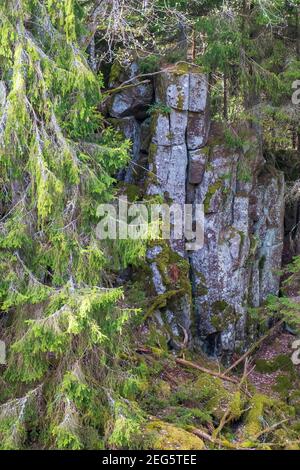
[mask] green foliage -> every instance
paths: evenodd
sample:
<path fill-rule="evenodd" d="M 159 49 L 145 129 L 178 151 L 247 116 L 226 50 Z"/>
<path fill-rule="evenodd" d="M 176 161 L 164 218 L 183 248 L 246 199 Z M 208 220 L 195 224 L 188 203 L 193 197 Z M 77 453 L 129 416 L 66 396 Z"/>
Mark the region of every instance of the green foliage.
<path fill-rule="evenodd" d="M 270 316 L 274 318 L 274 315 L 278 315 L 282 316 L 285 320 L 295 331 L 300 332 L 300 321 L 299 319 L 300 305 L 297 299 L 295 299 L 288 297 L 283 297 L 269 296 L 267 303 L 267 310 Z"/>
<path fill-rule="evenodd" d="M 12 399 L 0 406 L 0 450 L 18 450 L 24 447 L 28 435 L 29 429 L 32 437 L 37 433 L 39 420 L 41 396 L 41 386 L 29 391 L 26 395 L 21 398 Z"/>
<path fill-rule="evenodd" d="M 190 426 L 198 426 L 213 422 L 212 421 L 212 418 L 210 413 L 204 410 L 198 408 L 184 407 L 180 406 L 176 407 L 176 406 L 168 409 L 167 413 L 165 414 L 164 419 L 168 422 L 179 425 L 180 427 L 187 428 Z"/>
<path fill-rule="evenodd" d="M 291 361 L 289 356 L 284 355 L 278 355 L 275 360 L 271 361 L 267 361 L 260 359 L 259 358 L 256 362 L 256 368 L 258 372 L 267 373 L 272 373 L 278 370 L 279 369 L 283 370 L 287 370 L 291 369 L 292 365 Z"/>
<path fill-rule="evenodd" d="M 112 433 L 110 434 L 109 443 L 112 448 L 130 449 L 131 450 L 141 448 L 143 439 L 142 432 L 142 426 L 145 420 L 140 410 L 136 404 L 123 401 L 116 401 L 113 406 L 114 418 L 114 423 Z"/>
<path fill-rule="evenodd" d="M 225 15 L 220 15 L 217 11 L 208 16 L 197 19 L 195 26 L 198 30 L 207 35 L 208 39 L 208 44 L 205 55 L 197 60 L 209 71 L 212 70 L 216 71 L 218 70 L 225 71 L 230 70 L 230 67 L 239 61 L 241 44 L 243 39 L 242 34 L 235 22 L 227 19 Z"/>
<path fill-rule="evenodd" d="M 246 158 L 243 155 L 240 160 L 238 166 L 238 172 L 237 177 L 239 181 L 247 183 L 252 181 L 253 176 L 250 165 Z"/>
<path fill-rule="evenodd" d="M 287 265 L 283 271 L 283 273 L 287 275 L 287 277 L 282 286 L 282 296 L 279 297 L 275 296 L 269 296 L 267 300 L 266 310 L 271 317 L 277 316 L 281 316 L 296 333 L 300 332 L 300 306 L 297 295 L 299 288 L 300 266 L 300 257 L 296 255 L 291 264 Z M 288 294 L 292 290 L 292 296 Z"/>
<path fill-rule="evenodd" d="M 62 449 L 102 448 L 110 401 L 101 387 L 114 381 L 110 376 L 110 370 L 118 371 L 118 356 L 126 345 L 119 339 L 138 311 L 123 306 L 123 288 L 111 288 L 111 253 L 118 252 L 120 265 L 136 264 L 145 254 L 145 241 L 142 245 L 115 247 L 98 241 L 95 236 L 98 204 L 113 200 L 115 193 L 115 174 L 128 163 L 130 143 L 106 124 L 98 110 L 101 100 L 102 74 L 95 75 L 89 67 L 85 53 L 80 47 L 81 36 L 86 34 L 86 10 L 73 0 L 48 0 L 44 3 L 33 0 L 1 1 L 0 12 L 0 89 L 1 93 L 0 118 L 1 221 L 0 228 L 0 310 L 10 316 L 10 328 L 7 336 L 8 364 L 1 378 L 1 396 L 5 401 L 0 407 L 0 435 L 2 448 L 19 448 L 30 446 L 29 437 L 35 436 L 39 446 Z M 48 404 L 36 410 L 34 419 L 29 417 L 34 391 L 17 400 L 33 383 L 38 386 L 39 396 Z M 115 381 L 111 394 L 119 396 L 119 380 Z M 7 392 L 2 395 L 2 380 Z"/>
<path fill-rule="evenodd" d="M 163 103 L 157 102 L 152 105 L 150 105 L 147 112 L 150 116 L 154 114 L 160 114 L 167 115 L 171 112 L 171 108 Z"/>
<path fill-rule="evenodd" d="M 75 433 L 68 430 L 62 427 L 57 426 L 53 429 L 52 434 L 55 439 L 56 443 L 56 446 L 58 450 L 81 450 L 83 446 L 79 438 Z"/>
<path fill-rule="evenodd" d="M 239 149 L 243 148 L 245 142 L 244 142 L 243 138 L 239 135 L 233 130 L 229 128 L 225 128 L 224 132 L 225 142 L 228 147 L 235 149 Z"/>
<path fill-rule="evenodd" d="M 166 52 L 165 57 L 165 61 L 169 64 L 174 64 L 181 61 L 185 61 L 186 57 L 185 56 L 185 52 L 180 50 L 173 50 L 175 51 Z"/>
<path fill-rule="evenodd" d="M 232 122 L 237 118 L 238 123 L 246 110 L 263 130 L 264 144 L 267 150 L 289 148 L 293 147 L 293 133 L 299 127 L 295 109 L 291 106 L 292 83 L 299 78 L 299 58 L 293 45 L 299 34 L 299 26 L 297 26 L 297 2 L 279 2 L 223 2 L 223 6 L 215 9 L 208 7 L 206 14 L 193 19 L 194 27 L 200 39 L 204 36 L 207 44 L 202 53 L 196 58 L 197 62 L 213 75 L 212 92 L 213 109 L 217 118 L 222 114 Z M 286 30 L 286 35 L 282 35 L 278 32 Z"/>
<path fill-rule="evenodd" d="M 153 73 L 157 72 L 160 68 L 160 60 L 158 56 L 154 55 L 149 55 L 139 61 L 139 68 L 141 73 L 144 74 Z"/>
<path fill-rule="evenodd" d="M 203 448 L 201 441 L 181 428 L 197 425 L 211 426 L 223 417 L 225 403 L 233 421 L 243 418 L 243 399 L 240 392 L 232 393 L 218 380 L 204 374 L 197 380 L 179 384 L 174 392 L 166 381 L 156 376 L 164 371 L 163 358 L 168 355 L 167 337 L 153 325 L 149 325 L 149 342 L 156 347 L 157 357 L 149 365 L 135 355 L 135 328 L 142 317 L 140 308 L 148 301 L 143 281 L 130 288 L 126 299 L 122 288 L 117 288 L 117 271 L 139 265 L 146 257 L 147 240 L 137 241 L 100 242 L 95 235 L 98 204 L 113 200 L 116 195 L 116 174 L 127 164 L 130 157 L 131 144 L 109 126 L 99 111 L 104 78 L 91 70 L 83 45 L 90 42 L 92 3 L 73 0 L 2 0 L 0 6 L 0 290 L 1 332 L 8 348 L 8 365 L 1 370 L 0 391 L 0 449 L 52 448 L 69 450 L 111 448 L 124 449 L 143 448 L 147 445 L 165 446 L 166 432 L 175 447 L 185 442 L 193 448 Z M 224 90 L 228 95 L 227 119 L 230 125 L 250 118 L 253 124 L 263 126 L 265 148 L 270 152 L 291 146 L 290 137 L 299 127 L 297 117 L 285 106 L 291 95 L 291 83 L 299 76 L 299 62 L 294 49 L 297 33 L 294 22 L 297 4 L 293 2 L 253 2 L 252 14 L 244 14 L 241 2 L 156 0 L 143 12 L 137 11 L 135 2 L 123 2 L 124 9 L 115 10 L 116 23 L 112 36 L 106 34 L 111 7 L 110 3 L 96 26 L 96 58 L 106 46 L 107 54 L 116 59 L 110 78 L 113 83 L 122 72 L 118 58 L 130 58 L 133 50 L 138 54 L 141 73 L 155 73 L 161 64 L 186 60 L 186 48 L 181 37 L 195 31 L 196 43 L 201 38 L 201 54 L 198 45 L 196 61 L 211 74 L 215 117 L 223 120 Z M 178 291 L 191 297 L 188 262 L 178 259 L 164 249 L 157 262 L 168 292 L 154 299 L 149 313 L 177 302 Z M 272 407 L 267 398 L 255 395 L 246 418 L 246 433 L 252 438 L 262 427 L 265 407 Z M 282 315 L 295 329 L 299 326 L 299 304 L 286 297 L 269 299 L 268 312 Z M 247 143 L 243 137 L 229 131 L 224 134 L 227 145 L 234 149 L 243 149 Z M 165 420 L 180 427 L 157 421 L 147 429 L 147 412 L 165 412 Z M 239 180 L 248 181 L 250 168 L 246 156 L 239 169 Z M 222 186 L 221 180 L 208 189 L 205 205 L 208 212 L 212 197 Z M 170 107 L 157 103 L 149 108 L 149 114 L 170 114 Z M 168 271 L 171 263 L 181 272 L 175 287 Z M 275 386 L 281 395 L 289 384 L 289 378 L 282 377 Z M 300 262 L 297 258 L 291 268 L 291 283 L 298 277 Z M 261 99 L 264 103 L 254 120 L 252 110 Z M 145 430 L 156 435 L 157 439 L 144 442 Z M 286 25 L 292 37 L 288 42 L 282 33 Z M 269 364 L 270 372 L 279 365 Z"/>

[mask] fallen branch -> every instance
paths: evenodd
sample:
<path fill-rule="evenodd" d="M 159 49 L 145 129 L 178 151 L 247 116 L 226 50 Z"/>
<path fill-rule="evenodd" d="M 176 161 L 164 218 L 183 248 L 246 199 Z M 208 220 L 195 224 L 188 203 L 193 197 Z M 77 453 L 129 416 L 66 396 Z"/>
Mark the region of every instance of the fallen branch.
<path fill-rule="evenodd" d="M 273 425 L 266 428 L 257 434 L 255 435 L 254 439 L 257 440 L 262 436 L 262 435 L 267 434 L 273 431 L 278 427 L 284 423 L 288 421 L 289 421 L 289 419 L 285 419 Z"/>
<path fill-rule="evenodd" d="M 192 434 L 196 435 L 196 436 L 213 444 L 230 449 L 237 450 L 241 449 L 239 446 L 229 442 L 229 441 L 216 438 L 214 438 L 205 432 L 199 429 L 195 428 L 191 430 Z"/>
<path fill-rule="evenodd" d="M 184 334 L 184 340 L 181 346 L 183 348 L 181 349 L 185 349 L 188 345 L 189 341 L 189 336 L 187 331 L 183 326 L 179 324 L 179 326 L 182 330 Z"/>
<path fill-rule="evenodd" d="M 102 103 L 107 100 L 107 98 L 114 94 L 122 92 L 124 90 L 132 88 L 137 87 L 143 84 L 147 84 L 150 83 L 150 80 L 145 80 L 137 83 L 125 85 L 120 85 L 120 86 L 109 90 L 103 93 L 104 98 L 102 101 Z"/>
<path fill-rule="evenodd" d="M 231 411 L 231 402 L 230 402 L 224 414 L 223 415 L 218 427 L 214 430 L 213 435 L 214 438 L 217 438 L 221 433 L 224 427 L 230 422 L 232 418 Z M 251 372 L 253 369 L 249 372 L 248 371 L 248 365 L 249 361 L 247 357 L 244 366 L 244 370 L 243 375 L 238 386 L 238 391 L 243 391 L 243 385 L 246 381 L 248 376 Z"/>
<path fill-rule="evenodd" d="M 136 350 L 136 353 L 141 354 L 148 354 L 146 355 L 152 354 L 152 350 L 148 348 L 140 347 L 139 346 Z"/>
<path fill-rule="evenodd" d="M 196 369 L 202 372 L 218 378 L 225 381 L 230 382 L 236 385 L 240 385 L 240 381 L 232 377 L 229 377 L 225 374 L 216 372 L 198 365 L 198 364 L 188 361 L 184 359 L 176 358 L 176 363 L 181 365 L 195 369 Z M 242 392 L 249 397 L 253 397 L 252 396 L 246 389 L 242 388 L 241 389 Z"/>
<path fill-rule="evenodd" d="M 221 379 L 235 384 L 239 384 L 239 382 L 236 378 L 229 377 L 221 373 L 216 372 L 205 368 L 197 364 L 183 359 L 177 358 L 176 363 L 184 366 L 196 369 L 200 371 Z"/>
<path fill-rule="evenodd" d="M 211 436 L 205 432 L 199 429 L 192 429 L 191 432 L 195 435 L 201 438 L 202 439 L 206 440 L 212 443 L 214 443 L 219 440 L 217 439 L 215 439 Z"/>
<path fill-rule="evenodd" d="M 233 364 L 223 373 L 226 375 L 229 373 L 234 369 L 242 362 L 253 352 L 270 336 L 272 335 L 277 328 L 283 324 L 285 320 L 284 319 L 275 324 L 276 325 L 269 330 L 267 334 L 266 334 L 262 337 L 255 343 L 253 345 L 248 351 L 244 354 Z"/>
<path fill-rule="evenodd" d="M 175 64 L 170 66 L 168 66 L 158 71 L 138 74 L 129 79 L 125 81 L 119 86 L 116 88 L 111 89 L 103 93 L 104 95 L 104 101 L 112 94 L 118 93 L 124 90 L 125 89 L 138 86 L 145 83 L 149 83 L 150 82 L 149 78 L 155 76 L 162 74 L 165 72 L 169 71 L 171 72 L 176 69 L 179 64 L 183 63 L 188 64 L 191 66 L 198 66 L 195 64 L 183 61 L 180 61 Z M 144 79 L 145 78 L 146 80 L 132 84 L 130 83 L 132 82 L 140 79 Z"/>
<path fill-rule="evenodd" d="M 260 448 L 258 447 L 249 447 L 244 444 L 244 446 L 242 442 L 233 443 L 226 440 L 223 440 L 218 438 L 214 438 L 208 434 L 204 431 L 196 428 L 193 428 L 190 432 L 203 440 L 207 441 L 220 447 L 224 447 L 228 449 L 235 450 L 242 450 L 246 451 L 257 450 Z M 278 444 L 270 442 L 271 443 L 265 443 L 268 447 L 277 446 Z"/>

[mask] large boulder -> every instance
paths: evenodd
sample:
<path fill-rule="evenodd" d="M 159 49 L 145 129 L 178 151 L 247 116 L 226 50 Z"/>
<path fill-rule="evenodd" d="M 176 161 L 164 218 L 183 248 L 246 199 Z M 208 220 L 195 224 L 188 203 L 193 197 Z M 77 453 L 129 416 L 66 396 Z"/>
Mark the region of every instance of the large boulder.
<path fill-rule="evenodd" d="M 151 103 L 153 90 L 151 84 L 142 84 L 134 87 L 129 88 L 116 94 L 112 101 L 110 112 L 111 117 L 120 118 L 133 115 L 139 119 L 146 117 L 148 107 Z"/>
<path fill-rule="evenodd" d="M 168 450 L 179 451 L 204 450 L 205 448 L 204 442 L 199 438 L 193 434 L 183 429 L 154 418 L 148 422 L 144 428 L 145 439 L 149 441 L 148 447 L 154 450 Z"/>
<path fill-rule="evenodd" d="M 145 119 L 147 116 L 147 110 L 153 99 L 153 87 L 152 82 L 140 83 L 140 79 L 136 78 L 139 74 L 138 64 L 135 62 L 126 67 L 122 67 L 116 64 L 113 67 L 109 84 L 111 88 L 117 88 L 125 82 L 127 87 L 113 95 L 109 107 L 110 116 L 114 118 L 121 118 L 129 116 L 134 116 L 139 119 Z"/>
<path fill-rule="evenodd" d="M 163 103 L 167 106 L 174 109 L 182 111 L 188 111 L 189 107 L 190 88 L 189 75 L 186 71 L 182 71 L 178 68 L 170 68 L 170 70 L 165 71 L 158 75 L 155 85 L 155 91 L 156 101 L 159 103 Z"/>

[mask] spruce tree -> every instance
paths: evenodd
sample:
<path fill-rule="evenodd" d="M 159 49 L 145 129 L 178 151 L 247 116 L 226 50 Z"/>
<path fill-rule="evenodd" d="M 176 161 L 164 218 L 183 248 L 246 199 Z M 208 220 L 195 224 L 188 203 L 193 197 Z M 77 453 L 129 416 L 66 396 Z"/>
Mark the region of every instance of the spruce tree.
<path fill-rule="evenodd" d="M 85 11 L 75 0 L 0 0 L 0 180 L 1 190 L 0 213 L 0 317 L 1 337 L 5 340 L 8 356 L 0 381 L 0 448 L 17 449 L 30 446 L 75 449 L 101 447 L 108 419 L 120 413 L 120 404 L 109 387 L 104 388 L 105 378 L 117 352 L 120 333 L 133 312 L 120 306 L 123 293 L 121 288 L 111 288 L 107 279 L 111 261 L 107 246 L 101 246 L 95 236 L 96 209 L 99 203 L 111 200 L 114 195 L 114 175 L 128 160 L 129 143 L 105 125 L 98 108 L 101 98 L 102 76 L 94 74 L 89 67 L 86 54 L 80 47 L 80 39 L 88 33 L 84 25 Z"/>

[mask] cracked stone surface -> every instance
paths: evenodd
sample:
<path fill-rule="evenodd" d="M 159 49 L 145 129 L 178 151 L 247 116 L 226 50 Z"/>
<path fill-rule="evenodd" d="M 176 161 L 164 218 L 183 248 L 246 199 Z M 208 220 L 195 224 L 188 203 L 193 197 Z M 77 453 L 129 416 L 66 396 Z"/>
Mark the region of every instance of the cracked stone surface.
<path fill-rule="evenodd" d="M 159 112 L 159 105 L 152 116 L 140 124 L 134 117 L 135 103 L 128 104 L 125 112 L 120 106 L 118 116 L 131 113 L 135 123 L 142 128 L 139 133 L 131 121 L 129 134 L 133 137 L 136 162 L 141 154 L 146 158 L 150 172 L 143 183 L 147 195 L 161 195 L 168 204 L 203 204 L 205 212 L 205 229 L 204 246 L 193 252 L 186 252 L 184 240 L 171 240 L 171 249 L 191 266 L 186 285 L 191 287 L 192 299 L 188 292 L 183 292 L 173 301 L 168 303 L 165 318 L 173 332 L 180 332 L 179 324 L 187 326 L 194 325 L 190 333 L 193 342 L 211 354 L 226 355 L 247 346 L 247 336 L 248 306 L 259 307 L 270 294 L 277 294 L 279 289 L 278 270 L 281 266 L 283 244 L 284 192 L 284 179 L 282 174 L 273 168 L 267 169 L 254 132 L 245 124 L 243 129 L 247 136 L 245 147 L 239 151 L 226 147 L 224 132 L 220 127 L 210 122 L 208 77 L 195 67 L 183 69 L 179 67 L 161 73 L 154 81 L 152 92 L 146 91 L 136 99 L 148 104 L 150 95 L 154 94 L 156 103 L 165 106 L 163 112 Z M 155 247 L 148 254 L 153 286 L 157 295 L 167 294 L 172 288 L 172 277 L 180 276 L 179 261 L 171 277 L 169 285 L 165 285 L 166 273 L 161 273 L 157 257 L 163 254 L 163 247 Z M 124 91 L 121 101 L 125 103 L 133 99 L 130 91 Z M 113 107 L 112 115 L 117 113 Z"/>

